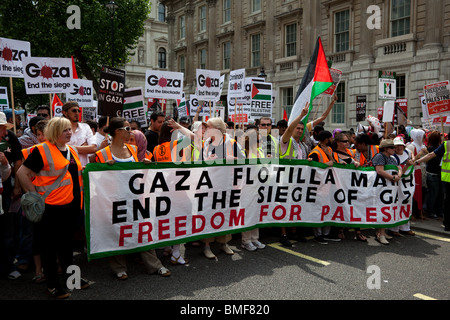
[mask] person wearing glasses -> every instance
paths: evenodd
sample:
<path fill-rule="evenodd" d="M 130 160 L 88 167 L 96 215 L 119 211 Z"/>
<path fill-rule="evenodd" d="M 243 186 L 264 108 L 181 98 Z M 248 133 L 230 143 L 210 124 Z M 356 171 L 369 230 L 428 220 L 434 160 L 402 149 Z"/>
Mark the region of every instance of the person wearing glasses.
<path fill-rule="evenodd" d="M 77 149 L 83 168 L 88 162 L 88 155 L 96 152 L 97 150 L 96 140 L 89 125 L 85 123 L 80 122 L 80 114 L 81 110 L 77 102 L 69 101 L 64 104 L 62 108 L 62 112 L 64 117 L 68 119 L 71 123 L 72 131 L 73 134 L 69 144 Z"/>
<path fill-rule="evenodd" d="M 139 162 L 139 159 L 137 147 L 128 143 L 132 131 L 129 123 L 126 119 L 119 117 L 110 118 L 109 125 L 103 131 L 112 137 L 112 141 L 110 145 L 96 152 L 97 158 L 97 162 L 102 163 L 107 163 L 110 165 L 117 163 Z M 164 277 L 170 276 L 171 274 L 169 270 L 163 266 L 161 262 L 157 256 L 156 251 L 152 249 L 140 253 L 140 257 L 146 269 L 149 274 L 157 273 Z M 109 264 L 112 271 L 120 281 L 128 279 L 127 271 L 126 256 L 122 255 L 109 257 Z"/>

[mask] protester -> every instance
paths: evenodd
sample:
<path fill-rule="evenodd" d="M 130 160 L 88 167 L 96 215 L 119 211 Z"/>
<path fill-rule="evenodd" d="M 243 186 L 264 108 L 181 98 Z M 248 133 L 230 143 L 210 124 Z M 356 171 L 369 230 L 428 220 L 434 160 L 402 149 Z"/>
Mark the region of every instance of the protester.
<path fill-rule="evenodd" d="M 55 183 L 56 188 L 45 199 L 45 210 L 38 228 L 39 232 L 35 233 L 41 243 L 41 257 L 47 285 L 48 293 L 57 298 L 67 298 L 71 295 L 59 283 L 57 272 L 57 257 L 64 273 L 73 263 L 72 238 L 74 232 L 75 220 L 80 215 L 82 204 L 82 190 L 83 184 L 81 163 L 75 148 L 67 145 L 72 136 L 71 125 L 70 121 L 62 117 L 50 119 L 45 131 L 48 141 L 41 144 L 36 147 L 17 172 L 17 176 L 25 192 L 37 192 L 43 196 Z M 81 288 L 89 288 L 89 282 L 82 280 Z M 35 176 L 34 185 L 31 179 Z M 62 178 L 61 184 L 57 181 Z"/>
<path fill-rule="evenodd" d="M 112 138 L 111 145 L 101 150 L 97 151 L 97 161 L 101 163 L 107 163 L 113 166 L 116 162 L 120 163 L 139 162 L 137 147 L 127 144 L 129 140 L 131 132 L 131 128 L 128 122 L 124 118 L 116 117 L 110 120 L 109 125 L 105 130 Z M 164 277 L 170 276 L 171 274 L 169 270 L 163 266 L 161 262 L 157 256 L 156 251 L 154 249 L 146 251 L 140 252 L 140 256 L 146 269 L 149 274 L 157 273 Z M 128 279 L 126 259 L 126 256 L 122 255 L 117 255 L 109 258 L 109 264 L 112 271 L 120 281 Z"/>
<path fill-rule="evenodd" d="M 415 160 L 415 164 L 419 165 L 424 162 L 427 162 L 433 159 L 438 157 L 442 157 L 441 178 L 442 183 L 444 184 L 445 198 L 443 206 L 444 210 L 444 220 L 443 222 L 445 231 L 450 231 L 450 210 L 447 209 L 450 208 L 450 141 L 447 140 L 436 149 L 434 151 L 423 157 Z"/>
<path fill-rule="evenodd" d="M 422 169 L 420 166 L 416 166 L 414 171 L 415 183 L 415 190 L 413 200 L 413 204 L 415 216 L 419 218 L 423 218 L 423 198 L 424 192 L 422 174 Z M 423 143 L 425 132 L 421 129 L 412 129 L 410 133 L 411 143 L 407 145 L 407 147 L 411 154 L 413 159 L 419 158 L 428 153 L 425 145 Z"/>
<path fill-rule="evenodd" d="M 441 166 L 442 156 L 435 155 L 437 156 L 427 162 L 426 163 L 426 183 L 427 187 L 426 204 L 426 210 L 430 218 L 437 218 L 442 216 L 443 208 L 442 206 L 444 197 L 444 185 L 441 179 Z M 427 142 L 427 149 L 428 153 L 434 153 L 438 148 L 441 144 L 441 135 L 439 131 L 433 131 L 428 135 Z"/>
<path fill-rule="evenodd" d="M 165 120 L 165 117 L 164 113 L 160 112 L 154 112 L 151 114 L 150 121 L 150 125 L 148 129 L 145 133 L 145 135 L 147 139 L 148 144 L 147 146 L 147 150 L 153 153 L 154 148 L 158 145 L 159 133 L 161 127 Z"/>
<path fill-rule="evenodd" d="M 380 143 L 379 150 L 381 151 L 373 157 L 372 162 L 375 168 L 378 175 L 394 183 L 399 182 L 402 176 L 403 169 L 399 166 L 398 166 L 393 156 L 395 152 L 394 144 L 393 140 L 385 139 Z M 386 234 L 385 228 L 378 228 L 376 235 L 376 240 L 382 244 L 387 245 L 389 244 L 388 240 L 392 238 Z M 386 165 L 393 165 L 398 167 L 398 173 L 394 173 L 392 174 L 384 170 Z M 405 170 L 408 168 L 405 166 Z"/>
<path fill-rule="evenodd" d="M 76 148 L 80 158 L 83 168 L 88 162 L 88 155 L 96 152 L 97 150 L 96 141 L 89 125 L 85 123 L 80 122 L 80 118 L 79 115 L 81 111 L 79 106 L 77 102 L 73 101 L 69 101 L 64 104 L 62 108 L 62 112 L 64 117 L 68 119 L 71 123 L 72 129 L 72 136 L 69 145 L 70 145 Z"/>
<path fill-rule="evenodd" d="M 8 179 L 2 179 L 3 188 L 2 195 L 2 206 L 4 214 L 0 216 L 0 276 L 6 276 L 13 280 L 17 279 L 22 276 L 14 263 L 19 242 L 20 228 L 20 219 L 22 214 L 20 208 L 20 197 L 22 193 L 21 187 L 19 181 L 15 179 L 17 171 L 22 164 L 22 159 L 21 146 L 17 137 L 12 130 L 14 125 L 8 122 L 4 113 L 0 111 L 0 152 L 3 152 L 12 168 L 12 171 Z"/>
<path fill-rule="evenodd" d="M 379 151 L 379 146 L 371 144 L 373 143 L 371 139 L 368 134 L 360 134 L 355 137 L 355 150 L 356 148 L 355 156 L 355 160 L 359 162 L 360 166 L 367 167 L 372 166 L 371 160 Z"/>
<path fill-rule="evenodd" d="M 250 129 L 245 132 L 245 137 L 244 148 L 248 159 L 256 159 L 264 157 L 264 153 L 259 146 L 259 140 L 261 137 L 256 129 Z M 251 230 L 247 231 L 241 233 L 242 240 L 241 241 L 241 246 L 248 251 L 252 252 L 258 249 L 264 249 L 266 246 L 259 241 L 259 227 Z"/>
<path fill-rule="evenodd" d="M 271 131 L 272 129 L 272 119 L 268 117 L 263 117 L 259 119 L 258 125 L 258 129 L 261 136 L 260 146 L 264 153 L 265 158 L 279 158 L 279 135 L 273 136 Z"/>
<path fill-rule="evenodd" d="M 331 167 L 334 164 L 335 160 L 333 156 L 333 152 L 330 146 L 331 144 L 332 133 L 328 131 L 324 130 L 319 132 L 318 139 L 318 144 L 311 152 L 308 157 L 317 162 L 323 163 Z M 329 225 L 324 227 L 313 227 L 314 237 L 315 241 L 321 244 L 326 244 L 330 241 L 338 242 L 342 240 L 338 237 L 331 234 L 331 229 Z"/>
<path fill-rule="evenodd" d="M 25 149 L 39 143 L 39 141 L 37 137 L 36 129 L 36 125 L 40 120 L 44 120 L 44 118 L 39 116 L 34 116 L 36 117 L 31 118 L 29 122 L 29 127 L 25 129 L 24 133 L 19 139 L 19 141 L 23 149 Z"/>
<path fill-rule="evenodd" d="M 411 160 L 411 156 L 408 150 L 406 150 L 406 145 L 402 137 L 398 136 L 393 140 L 395 152 L 393 156 L 396 161 L 396 165 L 403 167 Z M 408 221 L 407 223 L 400 226 L 393 227 L 388 229 L 389 233 L 394 236 L 400 236 L 400 233 L 411 235 L 415 234 L 410 228 L 410 222 Z"/>
<path fill-rule="evenodd" d="M 153 156 L 151 152 L 147 150 L 147 140 L 144 134 L 141 130 L 132 130 L 130 136 L 128 143 L 137 147 L 137 151 L 138 161 L 144 162 L 146 160 L 151 161 Z"/>
<path fill-rule="evenodd" d="M 204 152 L 203 156 L 205 160 L 211 161 L 212 160 L 226 160 L 245 159 L 245 153 L 239 144 L 226 133 L 226 125 L 221 118 L 212 118 L 207 121 L 207 128 L 205 135 L 206 140 L 204 146 Z M 228 233 L 227 235 L 204 239 L 202 241 L 204 244 L 203 254 L 209 259 L 216 259 L 216 257 L 211 250 L 210 244 L 215 241 L 220 244 L 220 249 L 229 255 L 233 255 L 234 251 L 226 244 L 231 240 L 232 236 Z"/>
<path fill-rule="evenodd" d="M 39 106 L 36 110 L 36 115 L 42 117 L 47 120 L 50 120 L 50 107 L 46 106 Z"/>

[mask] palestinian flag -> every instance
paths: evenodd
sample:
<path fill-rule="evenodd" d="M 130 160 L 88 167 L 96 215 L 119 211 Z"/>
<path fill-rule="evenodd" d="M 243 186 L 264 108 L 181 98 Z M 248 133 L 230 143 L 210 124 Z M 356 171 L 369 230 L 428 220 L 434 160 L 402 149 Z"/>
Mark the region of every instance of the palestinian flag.
<path fill-rule="evenodd" d="M 252 90 L 251 92 L 252 100 L 265 101 L 272 101 L 272 85 L 271 83 L 257 82 L 252 82 Z"/>
<path fill-rule="evenodd" d="M 142 88 L 133 88 L 129 89 L 126 89 L 124 93 L 124 99 L 123 110 L 127 110 L 131 109 L 142 108 L 144 105 L 144 101 L 142 92 Z"/>
<path fill-rule="evenodd" d="M 315 49 L 300 86 L 289 118 L 289 124 L 293 121 L 300 115 L 302 110 L 309 101 L 309 113 L 303 118 L 302 122 L 306 124 L 313 106 L 313 100 L 319 95 L 324 92 L 333 85 L 333 81 L 329 69 L 320 37 L 319 37 L 317 41 Z"/>
<path fill-rule="evenodd" d="M 0 105 L 1 107 L 5 107 L 9 108 L 9 105 L 7 91 L 6 87 L 0 87 Z"/>

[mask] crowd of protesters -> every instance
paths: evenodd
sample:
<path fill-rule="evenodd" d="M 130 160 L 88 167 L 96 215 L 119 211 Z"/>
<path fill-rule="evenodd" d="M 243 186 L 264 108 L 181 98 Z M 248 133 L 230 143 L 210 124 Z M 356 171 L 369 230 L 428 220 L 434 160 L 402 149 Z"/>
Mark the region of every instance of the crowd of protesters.
<path fill-rule="evenodd" d="M 450 145 L 447 134 L 417 128 L 400 126 L 391 134 L 384 133 L 378 123 L 369 119 L 369 125 L 362 130 L 344 129 L 327 130 L 324 122 L 336 99 L 332 100 L 324 115 L 305 124 L 301 121 L 308 112 L 308 104 L 291 124 L 282 119 L 275 124 L 270 117 L 263 117 L 251 124 L 234 124 L 215 117 L 202 122 L 198 113 L 193 117 L 182 117 L 177 121 L 156 110 L 151 114 L 149 128 L 141 128 L 139 122 L 118 118 L 101 118 L 96 121 L 80 122 L 78 103 L 68 102 L 63 107 L 63 117 L 51 119 L 49 108 L 40 108 L 29 122 L 27 130 L 13 133 L 12 114 L 0 112 L 0 136 L 1 140 L 0 161 L 0 188 L 2 199 L 0 215 L 0 275 L 13 280 L 20 277 L 22 272 L 30 271 L 35 273 L 33 281 L 47 283 L 48 293 L 57 298 L 66 298 L 71 294 L 57 281 L 57 275 L 72 263 L 72 251 L 82 251 L 85 245 L 84 212 L 82 207 L 83 191 L 82 169 L 90 162 L 114 164 L 120 162 L 155 162 L 200 161 L 266 158 L 299 159 L 320 162 L 332 167 L 336 163 L 356 167 L 374 167 L 378 175 L 392 181 L 399 181 L 407 167 L 414 166 L 416 184 L 413 202 L 413 218 L 444 218 L 445 231 L 450 231 L 449 210 L 443 210 L 450 207 Z M 41 222 L 31 223 L 21 209 L 21 195 L 27 193 L 44 194 L 58 178 L 65 182 L 45 196 L 45 210 Z M 170 271 L 162 264 L 154 249 L 140 253 L 136 259 L 144 265 L 148 273 L 170 276 Z M 224 235 L 190 243 L 202 247 L 204 256 L 209 259 L 217 259 L 211 248 L 211 243 L 217 242 L 225 254 L 234 255 L 233 249 L 228 245 L 232 235 Z M 343 227 L 311 228 L 314 241 L 323 244 L 342 241 L 345 237 Z M 296 228 L 279 228 L 280 242 L 283 246 L 292 247 L 292 240 L 306 242 L 306 227 Z M 392 229 L 377 229 L 376 240 L 386 246 L 391 238 L 401 234 L 414 235 L 409 223 Z M 259 229 L 241 233 L 242 249 L 253 251 L 266 248 L 259 238 Z M 173 265 L 188 263 L 183 244 L 162 248 Z M 118 280 L 128 279 L 125 256 L 116 256 L 109 259 L 110 268 Z M 367 237 L 356 227 L 354 239 L 367 243 Z M 384 170 L 384 165 L 397 165 L 398 171 L 395 175 Z M 82 289 L 90 286 L 86 280 L 82 280 Z M 190 142 L 185 146 L 184 139 Z"/>

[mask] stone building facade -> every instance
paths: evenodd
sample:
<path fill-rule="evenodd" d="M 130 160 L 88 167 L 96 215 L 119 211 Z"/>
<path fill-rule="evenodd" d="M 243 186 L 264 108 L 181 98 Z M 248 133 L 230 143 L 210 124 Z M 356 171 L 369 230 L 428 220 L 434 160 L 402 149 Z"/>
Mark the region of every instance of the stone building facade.
<path fill-rule="evenodd" d="M 289 112 L 318 37 L 322 39 L 327 59 L 333 61 L 332 67 L 343 71 L 342 79 L 337 91 L 338 101 L 326 121 L 327 128 L 356 128 L 356 97 L 364 94 L 367 98 L 367 115 L 377 116 L 377 108 L 385 103 L 378 96 L 378 71 L 396 72 L 397 78 L 397 98 L 408 98 L 408 119 L 415 125 L 421 125 L 421 104 L 418 96 L 423 90 L 423 85 L 450 79 L 450 0 L 270 0 L 160 0 L 167 8 L 166 20 L 169 26 L 168 47 L 168 70 L 185 73 L 185 92 L 189 94 L 195 91 L 195 69 L 221 70 L 222 75 L 244 67 L 248 76 L 257 76 L 263 69 L 267 77 L 267 81 L 272 83 L 276 100 L 272 115 L 275 120 L 281 120 L 284 108 Z M 330 97 L 315 100 L 314 114 L 320 115 L 329 103 Z M 227 94 L 225 84 L 223 95 Z"/>

